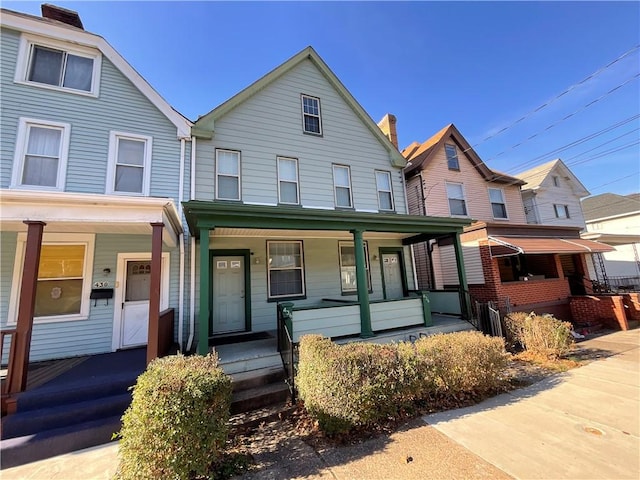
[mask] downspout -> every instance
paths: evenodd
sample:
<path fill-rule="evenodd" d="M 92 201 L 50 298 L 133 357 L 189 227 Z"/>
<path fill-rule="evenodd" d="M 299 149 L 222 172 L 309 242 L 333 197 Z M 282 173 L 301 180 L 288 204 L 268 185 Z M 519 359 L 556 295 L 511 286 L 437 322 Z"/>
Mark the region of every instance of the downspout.
<path fill-rule="evenodd" d="M 184 287 L 185 263 L 184 234 L 184 228 L 183 232 L 179 234 L 178 238 L 179 242 L 179 296 L 178 319 L 178 340 L 180 351 L 182 351 L 184 334 L 183 330 L 184 328 Z M 181 203 L 183 199 L 184 189 L 184 174 L 185 162 L 186 142 L 185 137 L 181 138 L 180 163 L 179 199 L 179 203 Z M 182 212 L 182 208 L 178 207 L 179 211 Z M 181 218 L 181 223 L 183 223 Z"/>
<path fill-rule="evenodd" d="M 410 253 L 412 268 L 413 283 L 414 289 L 418 289 L 418 282 L 417 275 L 415 257 L 414 250 L 414 246 L 412 243 L 410 246 Z M 403 188 L 403 192 L 405 205 L 405 210 L 406 214 L 410 214 L 409 210 L 406 183 L 404 172 L 405 165 L 401 171 L 401 183 Z"/>
<path fill-rule="evenodd" d="M 191 236 L 190 253 L 190 298 L 189 321 L 189 335 L 187 345 L 187 351 L 191 351 L 194 337 L 195 325 L 195 263 L 196 241 L 195 236 Z M 195 172 L 196 150 L 196 137 L 192 137 L 191 154 L 190 179 L 190 188 L 189 199 L 194 200 L 195 184 Z"/>

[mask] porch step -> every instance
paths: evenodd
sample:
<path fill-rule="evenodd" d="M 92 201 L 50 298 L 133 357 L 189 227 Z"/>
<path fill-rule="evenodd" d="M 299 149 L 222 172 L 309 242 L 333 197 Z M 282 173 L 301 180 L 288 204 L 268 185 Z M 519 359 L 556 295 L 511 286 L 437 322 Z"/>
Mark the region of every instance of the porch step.
<path fill-rule="evenodd" d="M 246 372 L 243 372 L 232 375 L 233 383 L 233 391 L 231 409 L 231 415 L 235 414 L 252 411 L 260 408 L 284 402 L 289 396 L 289 390 L 285 380 L 285 374 L 281 362 L 279 366 L 274 366 Z"/>
<path fill-rule="evenodd" d="M 282 364 L 281 358 L 277 350 L 277 342 L 275 338 L 264 339 L 232 344 L 221 345 L 214 347 L 219 357 L 220 365 L 225 373 L 229 375 L 267 368 L 275 367 Z"/>

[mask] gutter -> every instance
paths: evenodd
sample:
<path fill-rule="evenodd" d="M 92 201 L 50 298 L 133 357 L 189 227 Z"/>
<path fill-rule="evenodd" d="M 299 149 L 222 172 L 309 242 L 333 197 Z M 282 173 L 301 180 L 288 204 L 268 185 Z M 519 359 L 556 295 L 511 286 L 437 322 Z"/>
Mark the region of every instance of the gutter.
<path fill-rule="evenodd" d="M 180 351 L 182 351 L 183 347 L 184 310 L 184 283 L 185 267 L 184 263 L 185 259 L 184 238 L 184 228 L 178 237 L 179 245 L 179 296 L 178 319 L 178 340 Z M 178 192 L 179 202 L 182 202 L 184 193 L 184 176 L 185 160 L 186 140 L 181 137 L 180 162 L 180 171 L 179 194 Z"/>
<path fill-rule="evenodd" d="M 190 297 L 189 320 L 189 334 L 186 349 L 191 352 L 195 330 L 195 265 L 196 241 L 195 236 L 191 236 L 190 253 Z M 189 199 L 194 200 L 195 184 L 195 173 L 196 151 L 196 136 L 192 137 L 190 173 L 190 188 Z"/>

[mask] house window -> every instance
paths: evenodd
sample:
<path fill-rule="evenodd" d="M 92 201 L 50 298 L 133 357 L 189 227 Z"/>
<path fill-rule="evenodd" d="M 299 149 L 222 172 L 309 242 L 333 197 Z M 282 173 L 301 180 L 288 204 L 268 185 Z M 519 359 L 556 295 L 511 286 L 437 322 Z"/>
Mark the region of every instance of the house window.
<path fill-rule="evenodd" d="M 555 187 L 559 187 L 560 185 L 559 177 L 557 176 L 552 176 L 553 184 Z"/>
<path fill-rule="evenodd" d="M 355 248 L 353 242 L 339 242 L 340 258 L 341 288 L 342 293 L 352 294 L 357 292 L 356 266 L 355 255 Z M 370 265 L 368 251 L 368 245 L 366 241 L 364 243 L 364 249 L 367 283 L 368 290 L 371 291 L 371 282 Z"/>
<path fill-rule="evenodd" d="M 299 297 L 305 295 L 304 276 L 303 253 L 303 246 L 301 241 L 289 241 L 275 242 L 267 241 L 268 257 L 268 298 L 278 298 Z"/>
<path fill-rule="evenodd" d="M 278 157 L 277 161 L 278 175 L 278 188 L 279 202 L 285 204 L 292 204 L 296 205 L 300 203 L 299 198 L 298 165 L 297 159 L 293 158 Z"/>
<path fill-rule="evenodd" d="M 80 235 L 44 234 L 41 250 L 35 296 L 35 305 L 34 316 L 37 321 L 51 321 L 80 320 L 88 317 L 89 309 L 89 291 L 91 287 L 91 273 L 94 245 L 94 235 Z M 14 270 L 14 279 L 9 319 L 17 318 L 17 310 L 20 280 L 24 258 L 24 251 L 26 243 L 26 235 L 22 234 L 18 237 L 18 253 Z"/>
<path fill-rule="evenodd" d="M 149 181 L 152 144 L 152 137 L 116 132 L 110 132 L 109 153 L 108 193 L 149 195 Z"/>
<path fill-rule="evenodd" d="M 216 199 L 229 200 L 240 200 L 240 152 L 236 151 L 218 149 L 216 152 Z"/>
<path fill-rule="evenodd" d="M 66 167 L 69 144 L 70 128 L 69 124 L 20 118 L 19 122 L 13 172 L 12 187 L 19 187 L 50 190 L 63 190 L 66 172 Z"/>
<path fill-rule="evenodd" d="M 568 210 L 568 205 L 554 204 L 554 209 L 556 218 L 560 218 L 562 219 L 566 218 L 570 218 L 569 209 Z"/>
<path fill-rule="evenodd" d="M 322 131 L 320 105 L 320 99 L 318 98 L 305 95 L 301 95 L 302 103 L 303 125 L 303 131 L 306 133 L 321 135 Z"/>
<path fill-rule="evenodd" d="M 83 94 L 97 95 L 100 72 L 100 54 L 91 49 L 56 41 L 24 34 L 18 55 L 17 67 L 15 81 L 21 82 Z"/>
<path fill-rule="evenodd" d="M 350 174 L 350 168 L 347 166 L 333 165 L 334 188 L 335 194 L 335 203 L 337 207 L 353 208 Z"/>
<path fill-rule="evenodd" d="M 506 206 L 502 189 L 489 188 L 489 195 L 493 216 L 494 218 L 499 219 L 507 219 L 507 215 Z"/>
<path fill-rule="evenodd" d="M 389 172 L 380 171 L 376 171 L 376 181 L 378 197 L 379 206 L 380 210 L 386 210 L 390 211 L 394 210 L 393 196 L 392 191 L 391 181 L 391 177 Z"/>
<path fill-rule="evenodd" d="M 450 215 L 455 216 L 467 216 L 466 200 L 465 202 L 463 185 L 456 183 L 446 183 L 446 188 L 448 200 L 450 211 Z"/>
<path fill-rule="evenodd" d="M 459 170 L 459 163 L 456 148 L 454 145 L 449 144 L 445 144 L 445 149 L 447 160 L 447 165 L 450 170 Z"/>

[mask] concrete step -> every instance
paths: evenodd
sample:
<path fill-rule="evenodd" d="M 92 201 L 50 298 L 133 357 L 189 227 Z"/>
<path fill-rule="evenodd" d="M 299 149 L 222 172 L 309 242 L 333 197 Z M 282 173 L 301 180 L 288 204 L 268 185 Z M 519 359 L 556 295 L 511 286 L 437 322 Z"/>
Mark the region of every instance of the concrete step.
<path fill-rule="evenodd" d="M 288 386 L 283 379 L 281 382 L 268 384 L 236 392 L 232 395 L 231 413 L 232 415 L 257 409 L 263 407 L 283 402 L 288 398 L 290 394 Z"/>
<path fill-rule="evenodd" d="M 280 382 L 284 380 L 285 374 L 282 364 L 260 369 L 236 373 L 231 375 L 233 383 L 233 391 L 236 392 L 262 386 L 267 384 Z"/>
<path fill-rule="evenodd" d="M 277 350 L 277 341 L 273 338 L 264 339 L 240 343 L 221 345 L 214 347 L 219 357 L 220 365 L 225 373 L 229 375 L 281 365 L 281 357 Z"/>

